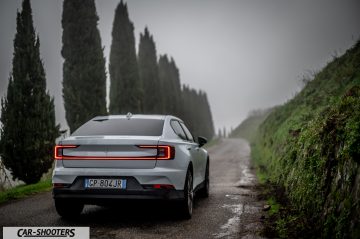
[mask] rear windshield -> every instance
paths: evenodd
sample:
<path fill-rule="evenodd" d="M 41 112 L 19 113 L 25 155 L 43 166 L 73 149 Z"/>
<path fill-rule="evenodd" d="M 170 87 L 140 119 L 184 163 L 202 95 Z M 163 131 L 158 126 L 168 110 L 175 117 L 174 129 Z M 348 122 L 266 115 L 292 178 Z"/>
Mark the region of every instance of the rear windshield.
<path fill-rule="evenodd" d="M 130 119 L 124 119 L 107 119 L 93 120 L 89 121 L 77 129 L 71 136 L 79 136 L 102 135 L 117 135 L 140 136 L 158 136 L 162 135 L 164 120 L 160 119 L 138 119 L 134 118 Z"/>

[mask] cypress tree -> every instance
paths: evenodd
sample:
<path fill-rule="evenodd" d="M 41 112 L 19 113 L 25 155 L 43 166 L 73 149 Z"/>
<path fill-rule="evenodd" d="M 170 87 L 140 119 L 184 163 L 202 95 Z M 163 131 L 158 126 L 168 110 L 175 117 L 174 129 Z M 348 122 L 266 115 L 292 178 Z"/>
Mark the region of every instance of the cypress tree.
<path fill-rule="evenodd" d="M 178 116 L 184 120 L 189 128 L 195 136 L 203 136 L 211 139 L 214 135 L 214 128 L 210 106 L 207 98 L 207 94 L 200 90 L 199 92 L 185 85 L 181 88 L 179 71 L 173 58 L 168 59 L 167 55 L 161 55 L 159 58 L 158 69 L 159 67 L 159 77 L 162 87 L 164 114 L 169 114 Z"/>
<path fill-rule="evenodd" d="M 174 115 L 180 115 L 182 111 L 183 106 L 181 100 L 181 90 L 180 75 L 179 70 L 173 58 L 171 56 L 170 63 L 170 67 L 171 79 L 173 87 L 173 91 L 171 93 L 173 94 L 174 100 L 176 103 L 174 111 L 175 111 Z"/>
<path fill-rule="evenodd" d="M 110 62 L 109 66 L 110 76 L 110 114 L 117 114 L 121 113 L 124 114 L 128 112 L 137 113 L 141 112 L 142 90 L 141 83 L 140 83 L 137 63 L 135 45 L 134 28 L 132 23 L 129 19 L 127 7 L 127 4 L 121 1 L 116 9 L 112 32 L 112 41 L 110 55 Z"/>
<path fill-rule="evenodd" d="M 105 60 L 103 53 L 99 31 L 97 28 L 98 18 L 96 11 L 94 0 L 65 0 L 63 3 L 63 11 L 62 20 L 63 34 L 62 39 L 63 45 L 61 53 L 65 60 L 63 67 L 63 95 L 67 121 L 71 132 L 90 119 L 97 115 L 103 115 L 107 113 L 106 108 L 106 83 Z"/>
<path fill-rule="evenodd" d="M 35 31 L 33 25 L 32 12 L 29 0 L 24 0 L 22 4 L 22 11 L 17 13 L 17 30 L 14 41 L 14 50 L 12 66 L 6 97 L 1 100 L 1 121 L 2 125 L 0 146 L 1 156 L 4 164 L 12 173 L 13 178 L 21 180 L 28 184 L 37 182 L 45 172 L 47 172 L 51 166 L 53 161 L 53 156 L 52 152 L 55 144 L 55 140 L 59 135 L 59 125 L 55 125 L 55 118 L 54 101 L 46 91 L 46 81 L 44 68 L 40 56 L 40 44 L 39 37 L 35 35 Z"/>
<path fill-rule="evenodd" d="M 205 102 L 206 112 L 206 116 L 208 120 L 207 129 L 207 137 L 210 139 L 214 137 L 215 133 L 215 129 L 212 115 L 211 110 L 211 109 L 206 92 L 205 94 Z"/>
<path fill-rule="evenodd" d="M 195 89 L 191 89 L 190 91 L 191 95 L 191 97 L 190 97 L 193 107 L 189 108 L 191 109 L 190 115 L 193 127 L 194 127 L 195 133 L 198 136 L 204 136 L 206 137 L 204 130 L 204 124 L 208 123 L 207 122 L 203 120 L 203 112 L 200 98 L 197 91 Z"/>
<path fill-rule="evenodd" d="M 181 87 L 180 82 L 179 71 L 173 59 L 169 60 L 166 54 L 159 57 L 158 69 L 159 67 L 159 78 L 162 86 L 163 108 L 163 113 L 178 116 L 184 115 L 183 114 L 181 95 Z"/>
<path fill-rule="evenodd" d="M 207 94 L 205 92 L 201 91 L 200 90 L 199 97 L 200 105 L 201 119 L 204 123 L 202 126 L 203 135 L 209 139 L 211 139 L 214 135 L 214 128 L 211 111 L 209 103 L 207 98 Z"/>
<path fill-rule="evenodd" d="M 142 84 L 144 93 L 143 96 L 143 112 L 149 114 L 159 114 L 163 112 L 162 94 L 165 93 L 162 90 L 159 78 L 159 75 L 157 61 L 156 49 L 154 41 L 147 28 L 144 29 L 144 34 L 140 34 L 139 50 L 138 57 L 139 76 Z"/>
<path fill-rule="evenodd" d="M 181 117 L 185 122 L 195 137 L 195 138 L 200 135 L 198 124 L 198 119 L 199 115 L 197 111 L 197 106 L 196 91 L 185 85 L 184 85 L 182 90 L 181 97 L 182 105 L 184 106 L 182 109 Z"/>
<path fill-rule="evenodd" d="M 210 139 L 214 136 L 214 128 L 211 113 L 210 107 L 208 103 L 207 97 L 205 92 L 200 91 L 198 92 L 194 89 L 189 88 L 189 87 L 184 85 L 182 91 L 182 98 L 181 96 L 182 101 L 183 109 L 181 117 L 187 124 L 195 137 L 199 136 L 203 136 Z"/>
<path fill-rule="evenodd" d="M 194 126 L 192 116 L 193 109 L 195 102 L 191 103 L 192 99 L 191 98 L 191 92 L 189 87 L 185 85 L 184 84 L 182 91 L 181 98 L 183 107 L 181 117 L 186 123 L 189 128 L 195 137 L 199 136 L 196 133 L 196 129 Z"/>
<path fill-rule="evenodd" d="M 171 81 L 170 70 L 169 61 L 167 55 L 160 55 L 159 58 L 158 64 L 158 68 L 159 80 L 161 85 L 162 91 L 163 112 L 165 114 L 174 115 L 175 111 L 173 110 L 174 106 L 174 98 L 171 97 L 172 86 Z"/>

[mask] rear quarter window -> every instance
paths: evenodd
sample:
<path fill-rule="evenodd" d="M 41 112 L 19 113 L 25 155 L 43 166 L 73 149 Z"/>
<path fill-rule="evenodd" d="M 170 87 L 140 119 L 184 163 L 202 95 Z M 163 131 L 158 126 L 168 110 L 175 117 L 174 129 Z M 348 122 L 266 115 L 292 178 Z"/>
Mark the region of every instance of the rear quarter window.
<path fill-rule="evenodd" d="M 123 118 L 119 119 L 107 119 L 93 120 L 89 121 L 77 129 L 71 136 L 80 136 L 103 135 L 116 135 L 139 136 L 158 136 L 162 135 L 164 120 L 160 119 L 140 119 L 134 118 L 128 119 Z"/>
<path fill-rule="evenodd" d="M 180 125 L 180 123 L 176 120 L 171 120 L 170 124 L 172 128 L 176 135 L 178 135 L 181 139 L 186 140 L 187 140 L 187 139 L 186 135 L 184 131 Z"/>
<path fill-rule="evenodd" d="M 194 142 L 194 140 L 193 136 L 189 130 L 185 125 L 184 123 L 180 123 L 186 135 L 188 140 L 192 142 Z"/>

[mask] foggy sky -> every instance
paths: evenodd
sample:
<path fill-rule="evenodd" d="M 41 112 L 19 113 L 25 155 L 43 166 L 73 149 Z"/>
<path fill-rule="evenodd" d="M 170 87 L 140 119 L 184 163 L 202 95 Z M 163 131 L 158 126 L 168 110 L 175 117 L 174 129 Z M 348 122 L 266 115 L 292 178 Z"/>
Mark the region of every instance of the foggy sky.
<path fill-rule="evenodd" d="M 207 92 L 216 128 L 225 126 L 229 129 L 238 125 L 252 109 L 264 108 L 282 103 L 291 98 L 301 87 L 301 77 L 308 72 L 321 69 L 334 55 L 342 53 L 360 38 L 360 1 L 321 0 L 311 1 L 265 0 L 261 1 L 219 0 L 188 0 L 184 1 L 166 0 L 128 0 L 129 15 L 134 25 L 137 48 L 140 33 L 147 26 L 154 37 L 158 54 L 168 54 L 174 58 L 180 70 L 181 82 L 197 89 L 202 89 Z M 40 37 L 41 56 L 43 60 L 47 76 L 47 86 L 51 95 L 55 97 L 57 121 L 65 128 L 66 124 L 62 98 L 62 67 L 63 59 L 60 55 L 62 30 L 61 26 L 62 0 L 31 0 L 35 28 Z M 16 27 L 16 11 L 21 9 L 21 0 L 0 0 L 0 95 L 4 97 L 10 72 L 13 50 L 13 43 Z M 121 0 L 96 0 L 97 11 L 100 19 L 98 26 L 101 34 L 107 68 L 111 39 L 111 34 L 115 8 Z"/>

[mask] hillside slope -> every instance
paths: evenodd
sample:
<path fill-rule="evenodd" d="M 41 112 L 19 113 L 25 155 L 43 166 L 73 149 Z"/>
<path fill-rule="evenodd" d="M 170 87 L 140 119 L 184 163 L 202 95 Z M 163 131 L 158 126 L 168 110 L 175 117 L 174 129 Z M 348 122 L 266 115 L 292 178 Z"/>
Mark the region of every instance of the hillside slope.
<path fill-rule="evenodd" d="M 252 150 L 253 158 L 256 164 L 268 175 L 271 182 L 284 187 L 293 208 L 300 212 L 305 225 L 311 230 L 312 238 L 360 238 L 360 41 L 342 56 L 334 59 L 305 86 L 303 90 L 287 103 L 274 109 L 258 129 Z"/>
<path fill-rule="evenodd" d="M 229 137 L 236 138 L 243 138 L 251 142 L 254 140 L 254 134 L 259 126 L 266 118 L 270 113 L 272 109 L 267 109 L 265 110 L 259 110 L 251 112 L 245 120 L 243 121 L 231 132 L 230 133 Z"/>

